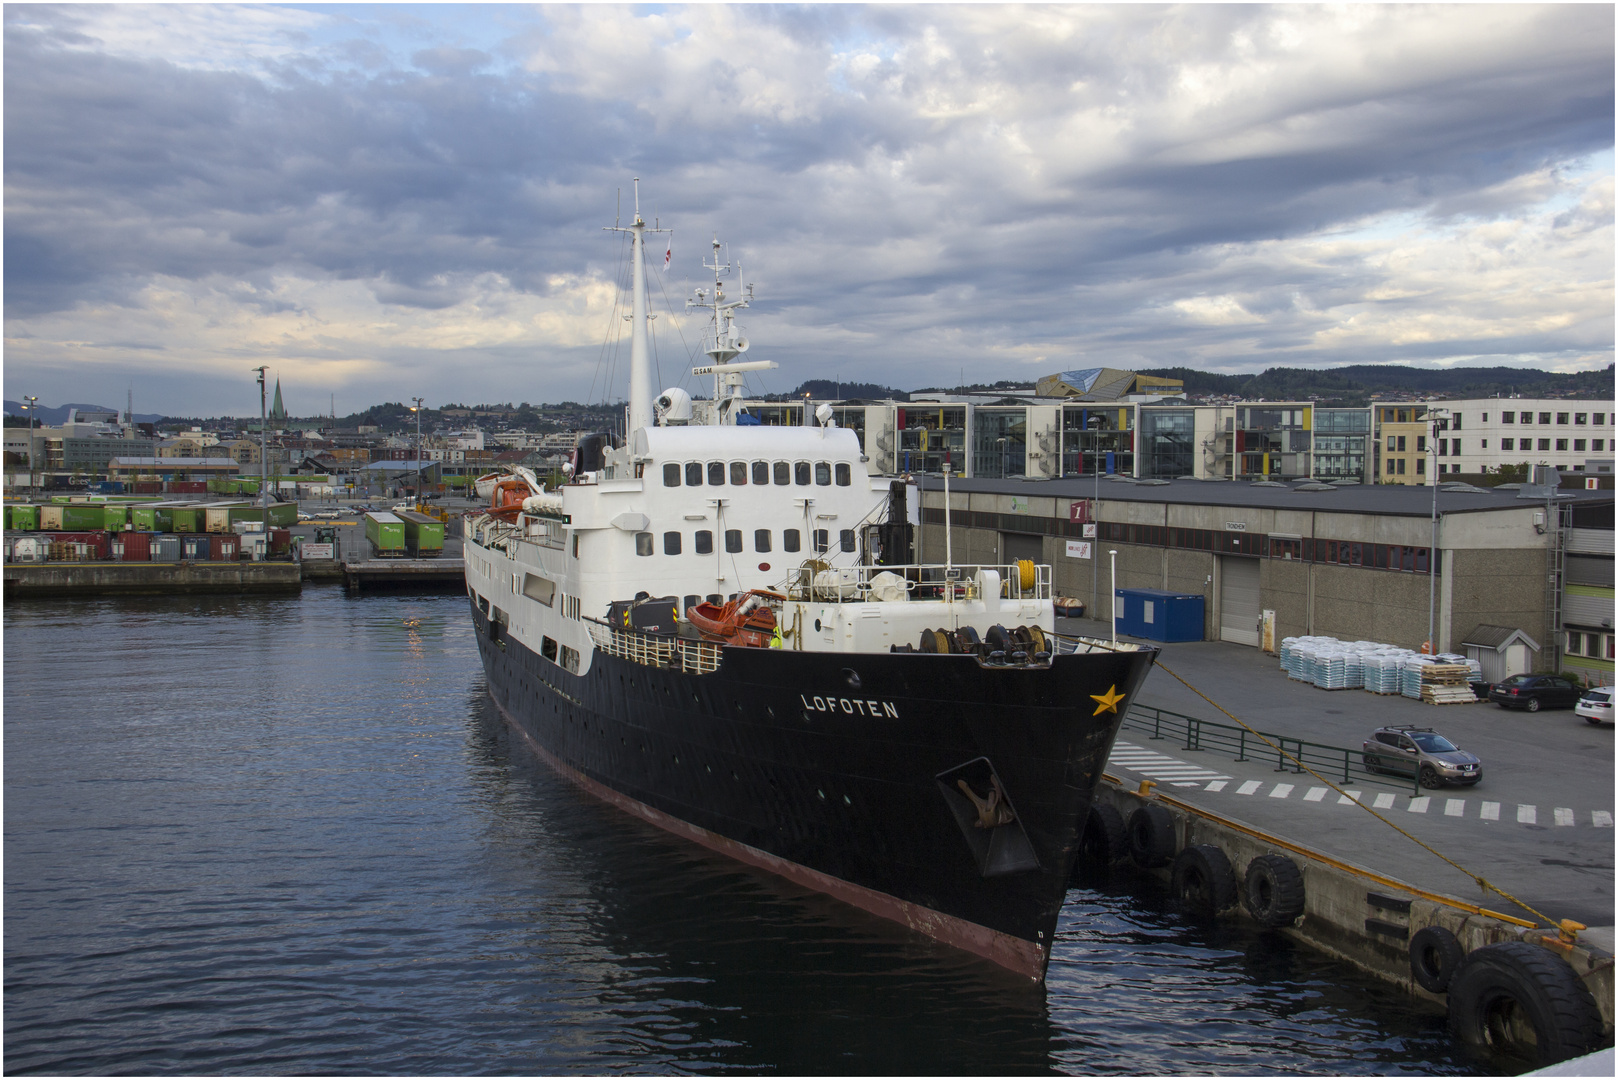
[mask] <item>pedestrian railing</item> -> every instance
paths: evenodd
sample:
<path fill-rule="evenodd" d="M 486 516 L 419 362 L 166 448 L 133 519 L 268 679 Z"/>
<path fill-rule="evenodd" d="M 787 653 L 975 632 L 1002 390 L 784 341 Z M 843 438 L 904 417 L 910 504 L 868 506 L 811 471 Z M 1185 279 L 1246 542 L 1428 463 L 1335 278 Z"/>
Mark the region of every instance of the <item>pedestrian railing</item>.
<path fill-rule="evenodd" d="M 1174 742 L 1181 751 L 1222 753 L 1239 762 L 1255 761 L 1273 763 L 1275 772 L 1304 773 L 1301 763 L 1323 777 L 1344 785 L 1366 782 L 1402 787 L 1408 782 L 1414 794 L 1420 791 L 1419 777 L 1407 761 L 1392 754 L 1381 754 L 1358 748 L 1339 747 L 1266 732 L 1261 737 L 1238 725 L 1214 722 L 1147 705 L 1135 704 L 1127 710 L 1122 727 L 1131 731 L 1147 733 L 1148 739 Z"/>

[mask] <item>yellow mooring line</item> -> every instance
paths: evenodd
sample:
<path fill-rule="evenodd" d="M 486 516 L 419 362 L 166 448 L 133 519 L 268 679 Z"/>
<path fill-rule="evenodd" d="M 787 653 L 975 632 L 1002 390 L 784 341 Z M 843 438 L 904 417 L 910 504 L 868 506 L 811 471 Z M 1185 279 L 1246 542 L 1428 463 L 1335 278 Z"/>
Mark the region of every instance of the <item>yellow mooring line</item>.
<path fill-rule="evenodd" d="M 1293 762 L 1301 772 L 1305 772 L 1439 859 L 1472 879 L 1483 891 L 1495 893 L 1520 908 L 1533 914 L 1551 928 L 1559 928 L 1565 937 L 1585 927 L 1569 920 L 1555 920 L 1453 860 L 1358 799 L 1350 797 L 1335 783 L 1316 772 L 1297 757 L 1278 746 L 1159 661 L 1156 666 L 1177 680 L 1188 689 L 1281 755 Z M 1498 917 L 1527 926 L 1532 924 L 1478 908 L 1477 913 Z M 1441 900 L 1437 895 L 1423 893 L 1430 899 Z M 1369 877 L 1376 877 L 1361 871 L 1354 871 Z M 1408 886 L 1400 885 L 1403 890 L 1411 891 Z M 1442 900 L 1451 905 L 1455 901 Z"/>

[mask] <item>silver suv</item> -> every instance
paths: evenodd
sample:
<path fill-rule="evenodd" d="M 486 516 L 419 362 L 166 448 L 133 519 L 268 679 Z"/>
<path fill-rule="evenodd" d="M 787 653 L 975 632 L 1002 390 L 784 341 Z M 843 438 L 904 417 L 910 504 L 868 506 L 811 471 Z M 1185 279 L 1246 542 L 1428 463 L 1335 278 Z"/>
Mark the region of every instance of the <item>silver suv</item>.
<path fill-rule="evenodd" d="M 1451 784 L 1470 786 L 1481 781 L 1482 771 L 1480 760 L 1470 753 L 1461 750 L 1447 739 L 1429 728 L 1403 727 L 1378 728 L 1363 744 L 1362 762 L 1368 772 L 1389 772 L 1406 776 L 1419 775 L 1421 787 L 1432 789 Z"/>

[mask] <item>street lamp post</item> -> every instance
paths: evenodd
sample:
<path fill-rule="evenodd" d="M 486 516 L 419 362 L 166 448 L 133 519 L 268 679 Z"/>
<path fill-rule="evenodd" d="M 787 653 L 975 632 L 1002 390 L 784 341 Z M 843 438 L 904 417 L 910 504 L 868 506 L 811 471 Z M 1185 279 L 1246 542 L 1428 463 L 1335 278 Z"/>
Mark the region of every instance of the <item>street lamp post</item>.
<path fill-rule="evenodd" d="M 260 497 L 262 518 L 261 523 L 265 534 L 266 552 L 268 541 L 269 519 L 268 513 L 267 422 L 266 373 L 268 366 L 260 366 L 255 369 L 261 393 L 261 484 Z"/>
<path fill-rule="evenodd" d="M 1431 544 L 1429 551 L 1429 624 L 1426 653 L 1436 655 L 1436 582 L 1439 558 L 1439 537 L 1437 452 L 1438 444 L 1437 434 L 1441 421 L 1447 422 L 1450 414 L 1448 409 L 1435 408 L 1428 411 L 1430 429 L 1428 453 L 1432 456 L 1432 466 L 1429 470 L 1429 481 L 1432 487 Z"/>
<path fill-rule="evenodd" d="M 416 499 L 419 508 L 421 504 L 421 473 L 422 469 L 421 454 L 421 412 L 424 399 L 420 397 L 412 397 L 415 405 L 412 410 L 416 415 L 416 422 L 417 430 L 416 434 L 415 463 L 416 470 L 414 487 Z"/>
<path fill-rule="evenodd" d="M 34 433 L 35 425 L 34 417 L 37 410 L 38 396 L 25 396 L 28 403 L 30 427 L 29 446 L 29 478 L 28 487 L 33 488 L 35 481 L 35 437 Z"/>
<path fill-rule="evenodd" d="M 1090 416 L 1086 423 L 1090 431 L 1090 451 L 1095 490 L 1090 516 L 1094 534 L 1091 548 L 1093 572 L 1093 583 L 1092 594 L 1098 615 L 1099 611 L 1099 498 L 1100 459 L 1098 444 L 1100 426 L 1103 422 L 1101 416 Z"/>

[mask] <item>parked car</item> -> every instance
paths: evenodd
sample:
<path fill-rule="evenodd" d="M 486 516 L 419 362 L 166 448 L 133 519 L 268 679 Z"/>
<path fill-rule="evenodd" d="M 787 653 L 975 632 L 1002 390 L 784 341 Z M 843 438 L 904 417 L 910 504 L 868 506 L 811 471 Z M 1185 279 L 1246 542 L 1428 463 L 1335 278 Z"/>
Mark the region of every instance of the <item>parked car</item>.
<path fill-rule="evenodd" d="M 1613 697 L 1614 687 L 1608 686 L 1591 689 L 1585 692 L 1576 705 L 1575 712 L 1590 724 L 1613 723 Z"/>
<path fill-rule="evenodd" d="M 1561 676 L 1520 674 L 1493 685 L 1488 698 L 1504 708 L 1523 708 L 1535 713 L 1542 708 L 1572 708 L 1577 705 L 1581 690 L 1571 681 Z"/>
<path fill-rule="evenodd" d="M 1419 775 L 1421 787 L 1430 789 L 1452 784 L 1470 786 L 1480 782 L 1482 775 L 1481 763 L 1477 757 L 1457 747 L 1446 738 L 1429 728 L 1399 727 L 1378 728 L 1363 744 L 1362 761 L 1368 772 L 1388 772 L 1403 775 Z"/>

